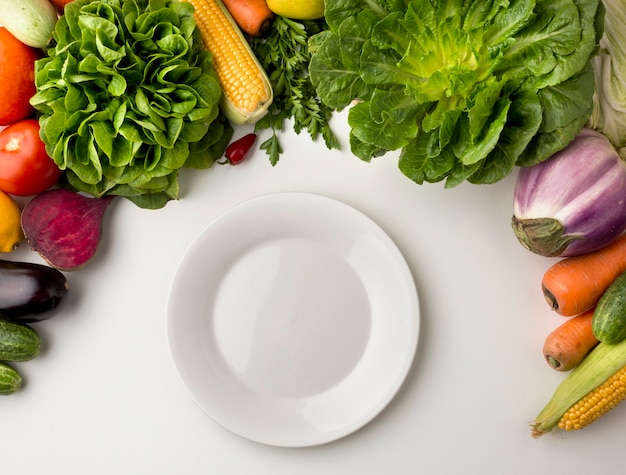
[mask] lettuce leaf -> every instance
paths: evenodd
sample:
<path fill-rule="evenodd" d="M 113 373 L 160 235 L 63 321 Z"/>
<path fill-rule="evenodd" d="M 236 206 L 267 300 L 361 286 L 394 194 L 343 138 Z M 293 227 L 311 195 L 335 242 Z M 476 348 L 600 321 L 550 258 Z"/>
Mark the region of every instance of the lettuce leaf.
<path fill-rule="evenodd" d="M 125 196 L 142 208 L 159 208 L 178 196 L 178 173 L 182 167 L 207 168 L 222 155 L 232 135 L 232 128 L 219 109 L 221 90 L 212 66 L 212 57 L 202 46 L 194 18 L 194 9 L 189 3 L 169 0 L 76 0 L 68 5 L 56 25 L 51 46 L 44 57 L 36 62 L 36 95 L 30 100 L 38 112 L 42 138 L 51 157 L 64 172 L 67 187 L 96 196 L 113 195 Z"/>
<path fill-rule="evenodd" d="M 568 144 L 584 126 L 593 109 L 594 73 L 589 61 L 597 52 L 603 28 L 604 5 L 597 0 L 348 0 L 327 0 L 325 13 L 329 28 L 317 40 L 320 44 L 310 63 L 310 77 L 322 101 L 337 111 L 349 107 L 350 144 L 353 154 L 366 161 L 391 151 L 399 151 L 399 169 L 417 183 L 445 181 L 446 188 L 465 182 L 493 183 L 507 176 L 515 166 L 530 165 L 544 160 Z"/>

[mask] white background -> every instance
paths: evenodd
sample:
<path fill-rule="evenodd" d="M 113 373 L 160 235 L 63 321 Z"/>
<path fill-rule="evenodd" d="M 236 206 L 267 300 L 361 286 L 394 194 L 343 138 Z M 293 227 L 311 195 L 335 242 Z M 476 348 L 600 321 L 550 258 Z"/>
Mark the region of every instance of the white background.
<path fill-rule="evenodd" d="M 341 114 L 332 123 L 343 143 L 343 151 L 328 151 L 322 142 L 313 144 L 307 135 L 283 134 L 284 155 L 273 168 L 263 151 L 257 151 L 240 167 L 218 166 L 202 171 L 185 170 L 180 177 L 181 198 L 158 211 L 143 210 L 124 200 L 114 200 L 105 217 L 102 242 L 95 259 L 82 269 L 66 274 L 72 288 L 62 311 L 51 319 L 34 325 L 44 339 L 44 351 L 34 360 L 16 365 L 27 381 L 21 392 L 0 399 L 0 449 L 3 473 L 14 475 L 185 474 L 249 475 L 458 474 L 597 473 L 621 463 L 626 422 L 626 407 L 621 407 L 581 432 L 530 437 L 529 423 L 542 408 L 564 375 L 549 368 L 541 355 L 545 335 L 564 320 L 549 309 L 539 289 L 543 272 L 555 261 L 528 253 L 516 240 L 510 226 L 515 174 L 493 186 L 464 185 L 447 190 L 440 184 L 417 186 L 399 172 L 395 153 L 364 163 L 349 153 L 345 115 Z M 338 441 L 311 448 L 284 449 L 253 443 L 217 425 L 194 403 L 176 371 L 169 350 L 166 314 L 170 284 L 187 247 L 216 216 L 247 199 L 280 191 L 313 192 L 343 201 L 368 215 L 392 237 L 408 261 L 417 286 L 421 312 L 420 339 L 415 362 L 403 387 L 388 407 L 366 427 Z M 38 262 L 42 260 L 24 244 L 18 251 L 0 257 Z M 241 127 L 238 136 L 250 131 Z"/>

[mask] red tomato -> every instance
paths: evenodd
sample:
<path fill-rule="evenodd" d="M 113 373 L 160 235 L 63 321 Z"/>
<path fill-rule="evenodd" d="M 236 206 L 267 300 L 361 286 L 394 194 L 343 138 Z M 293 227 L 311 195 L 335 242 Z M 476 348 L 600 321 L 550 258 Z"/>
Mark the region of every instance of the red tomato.
<path fill-rule="evenodd" d="M 15 123 L 0 131 L 0 190 L 16 196 L 28 196 L 37 194 L 46 190 L 56 183 L 62 172 L 46 152 L 44 144 L 39 135 L 39 124 L 37 120 L 27 119 Z"/>
<path fill-rule="evenodd" d="M 50 0 L 51 2 L 58 10 L 63 11 L 64 7 L 68 4 L 71 3 L 72 0 Z"/>
<path fill-rule="evenodd" d="M 7 125 L 25 118 L 32 114 L 34 110 L 28 101 L 35 94 L 36 90 L 34 79 L 34 63 L 40 56 L 39 51 L 26 45 L 17 39 L 3 27 L 0 27 L 0 96 L 2 100 L 0 104 L 0 125 Z"/>

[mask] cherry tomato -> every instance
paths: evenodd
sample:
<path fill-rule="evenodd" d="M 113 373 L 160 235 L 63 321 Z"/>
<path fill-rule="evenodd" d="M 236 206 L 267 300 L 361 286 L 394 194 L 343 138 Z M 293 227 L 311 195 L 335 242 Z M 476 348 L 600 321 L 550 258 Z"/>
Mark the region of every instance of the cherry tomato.
<path fill-rule="evenodd" d="M 56 183 L 62 172 L 46 152 L 44 144 L 39 135 L 39 122 L 34 119 L 25 119 L 11 125 L 0 131 L 0 190 L 16 196 L 28 196 L 37 194 L 46 190 Z"/>
<path fill-rule="evenodd" d="M 65 6 L 66 5 L 72 2 L 72 0 L 50 0 L 53 5 L 60 11 L 63 11 Z"/>
<path fill-rule="evenodd" d="M 34 110 L 29 101 L 36 91 L 34 76 L 35 61 L 40 57 L 39 51 L 26 45 L 17 39 L 4 27 L 0 27 L 0 98 L 0 125 L 7 125 L 26 118 L 32 114 Z"/>

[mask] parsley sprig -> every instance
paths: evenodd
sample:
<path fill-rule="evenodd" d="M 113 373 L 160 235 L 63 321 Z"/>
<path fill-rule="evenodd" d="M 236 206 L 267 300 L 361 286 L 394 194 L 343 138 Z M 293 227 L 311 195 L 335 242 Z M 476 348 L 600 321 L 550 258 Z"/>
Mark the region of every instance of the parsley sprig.
<path fill-rule="evenodd" d="M 316 20 L 298 21 L 277 16 L 270 31 L 266 36 L 250 38 L 248 42 L 267 74 L 274 90 L 274 99 L 267 114 L 255 124 L 255 132 L 268 129 L 272 131 L 271 137 L 261 144 L 260 148 L 266 151 L 273 166 L 277 163 L 283 151 L 280 142 L 278 132 L 283 131 L 287 120 L 292 119 L 294 131 L 299 135 L 304 129 L 314 141 L 321 135 L 328 149 L 339 149 L 340 145 L 329 124 L 332 113 L 331 109 L 322 103 L 309 79 L 308 70 L 311 54 L 309 41 L 312 36 L 328 28 L 324 19 Z"/>

